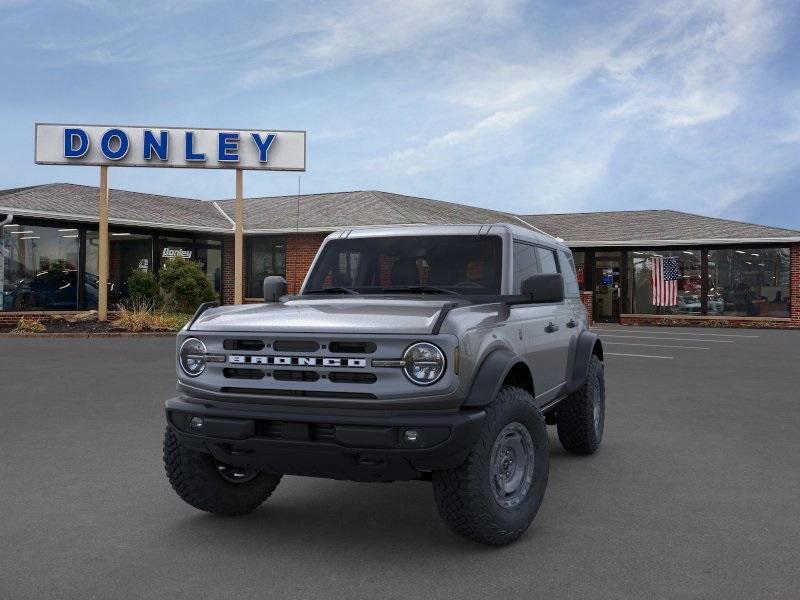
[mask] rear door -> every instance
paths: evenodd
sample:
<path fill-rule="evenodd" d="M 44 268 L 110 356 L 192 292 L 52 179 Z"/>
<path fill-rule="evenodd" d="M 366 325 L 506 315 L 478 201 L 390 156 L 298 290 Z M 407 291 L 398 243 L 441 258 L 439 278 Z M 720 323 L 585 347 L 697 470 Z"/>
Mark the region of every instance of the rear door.
<path fill-rule="evenodd" d="M 566 299 L 558 303 L 537 305 L 542 308 L 542 315 L 547 322 L 544 328 L 548 338 L 549 363 L 553 365 L 552 382 L 553 397 L 557 396 L 566 380 L 571 341 L 577 328 L 574 314 Z M 537 246 L 537 252 L 542 273 L 561 273 L 567 279 L 560 264 L 556 250 L 547 247 Z"/>
<path fill-rule="evenodd" d="M 552 327 L 559 319 L 560 304 L 517 304 L 511 310 L 510 322 L 518 329 L 521 352 L 533 372 L 534 384 L 538 405 L 556 396 L 563 381 L 565 371 L 562 365 L 559 350 L 561 328 Z M 538 246 L 524 242 L 514 241 L 514 293 L 520 293 L 522 280 L 542 271 Z"/>

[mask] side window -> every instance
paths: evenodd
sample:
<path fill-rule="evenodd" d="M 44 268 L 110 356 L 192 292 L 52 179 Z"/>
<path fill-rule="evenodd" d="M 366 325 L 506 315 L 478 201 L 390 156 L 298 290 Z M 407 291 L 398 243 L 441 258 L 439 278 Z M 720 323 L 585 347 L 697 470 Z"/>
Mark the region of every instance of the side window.
<path fill-rule="evenodd" d="M 540 247 L 536 247 L 538 254 L 542 273 L 559 273 L 555 252 L 551 249 Z"/>
<path fill-rule="evenodd" d="M 521 291 L 521 284 L 523 280 L 535 274 L 540 272 L 536 252 L 537 248 L 531 245 L 518 242 L 514 242 L 513 260 L 514 280 L 513 293 L 518 295 Z"/>
<path fill-rule="evenodd" d="M 560 251 L 561 256 L 562 272 L 565 283 L 565 294 L 568 296 L 572 296 L 577 297 L 579 294 L 579 288 L 574 261 L 570 252 Z"/>

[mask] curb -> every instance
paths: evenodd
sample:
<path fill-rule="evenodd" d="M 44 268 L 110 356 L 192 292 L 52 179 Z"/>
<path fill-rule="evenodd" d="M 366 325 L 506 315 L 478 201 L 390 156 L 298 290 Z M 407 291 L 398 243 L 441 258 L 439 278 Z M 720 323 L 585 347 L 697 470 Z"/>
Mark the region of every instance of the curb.
<path fill-rule="evenodd" d="M 49 333 L 46 332 L 42 333 L 23 333 L 19 334 L 5 333 L 0 333 L 0 339 L 11 338 L 119 338 L 142 337 L 175 337 L 178 332 L 142 332 L 138 333 L 130 332 L 60 332 Z"/>

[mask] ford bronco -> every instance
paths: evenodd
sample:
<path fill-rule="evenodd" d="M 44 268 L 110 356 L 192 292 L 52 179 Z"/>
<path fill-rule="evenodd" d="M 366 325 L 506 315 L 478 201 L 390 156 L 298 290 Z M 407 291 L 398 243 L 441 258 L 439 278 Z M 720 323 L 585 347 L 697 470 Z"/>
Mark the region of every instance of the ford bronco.
<path fill-rule="evenodd" d="M 547 424 L 556 425 L 559 441 L 569 453 L 590 454 L 597 450 L 603 437 L 605 404 L 603 350 L 598 337 L 589 330 L 570 250 L 554 238 L 515 225 L 420 226 L 343 230 L 326 237 L 297 295 L 286 295 L 286 280 L 276 276 L 264 279 L 264 304 L 201 307 L 177 337 L 178 396 L 167 401 L 164 458 L 168 478 L 177 494 L 193 507 L 216 514 L 239 515 L 252 511 L 271 495 L 284 474 L 373 482 L 419 480 L 431 482 L 437 507 L 445 523 L 457 533 L 480 542 L 497 545 L 513 542 L 531 525 L 544 496 L 549 469 Z"/>

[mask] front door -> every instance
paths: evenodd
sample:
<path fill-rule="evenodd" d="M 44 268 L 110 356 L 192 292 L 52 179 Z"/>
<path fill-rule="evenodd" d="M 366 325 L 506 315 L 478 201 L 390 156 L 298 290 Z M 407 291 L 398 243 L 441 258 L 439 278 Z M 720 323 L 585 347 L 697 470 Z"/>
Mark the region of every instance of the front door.
<path fill-rule="evenodd" d="M 621 271 L 622 255 L 620 251 L 595 251 L 593 280 L 594 284 L 594 302 L 593 319 L 598 322 L 618 322 L 620 313 L 621 285 Z"/>

